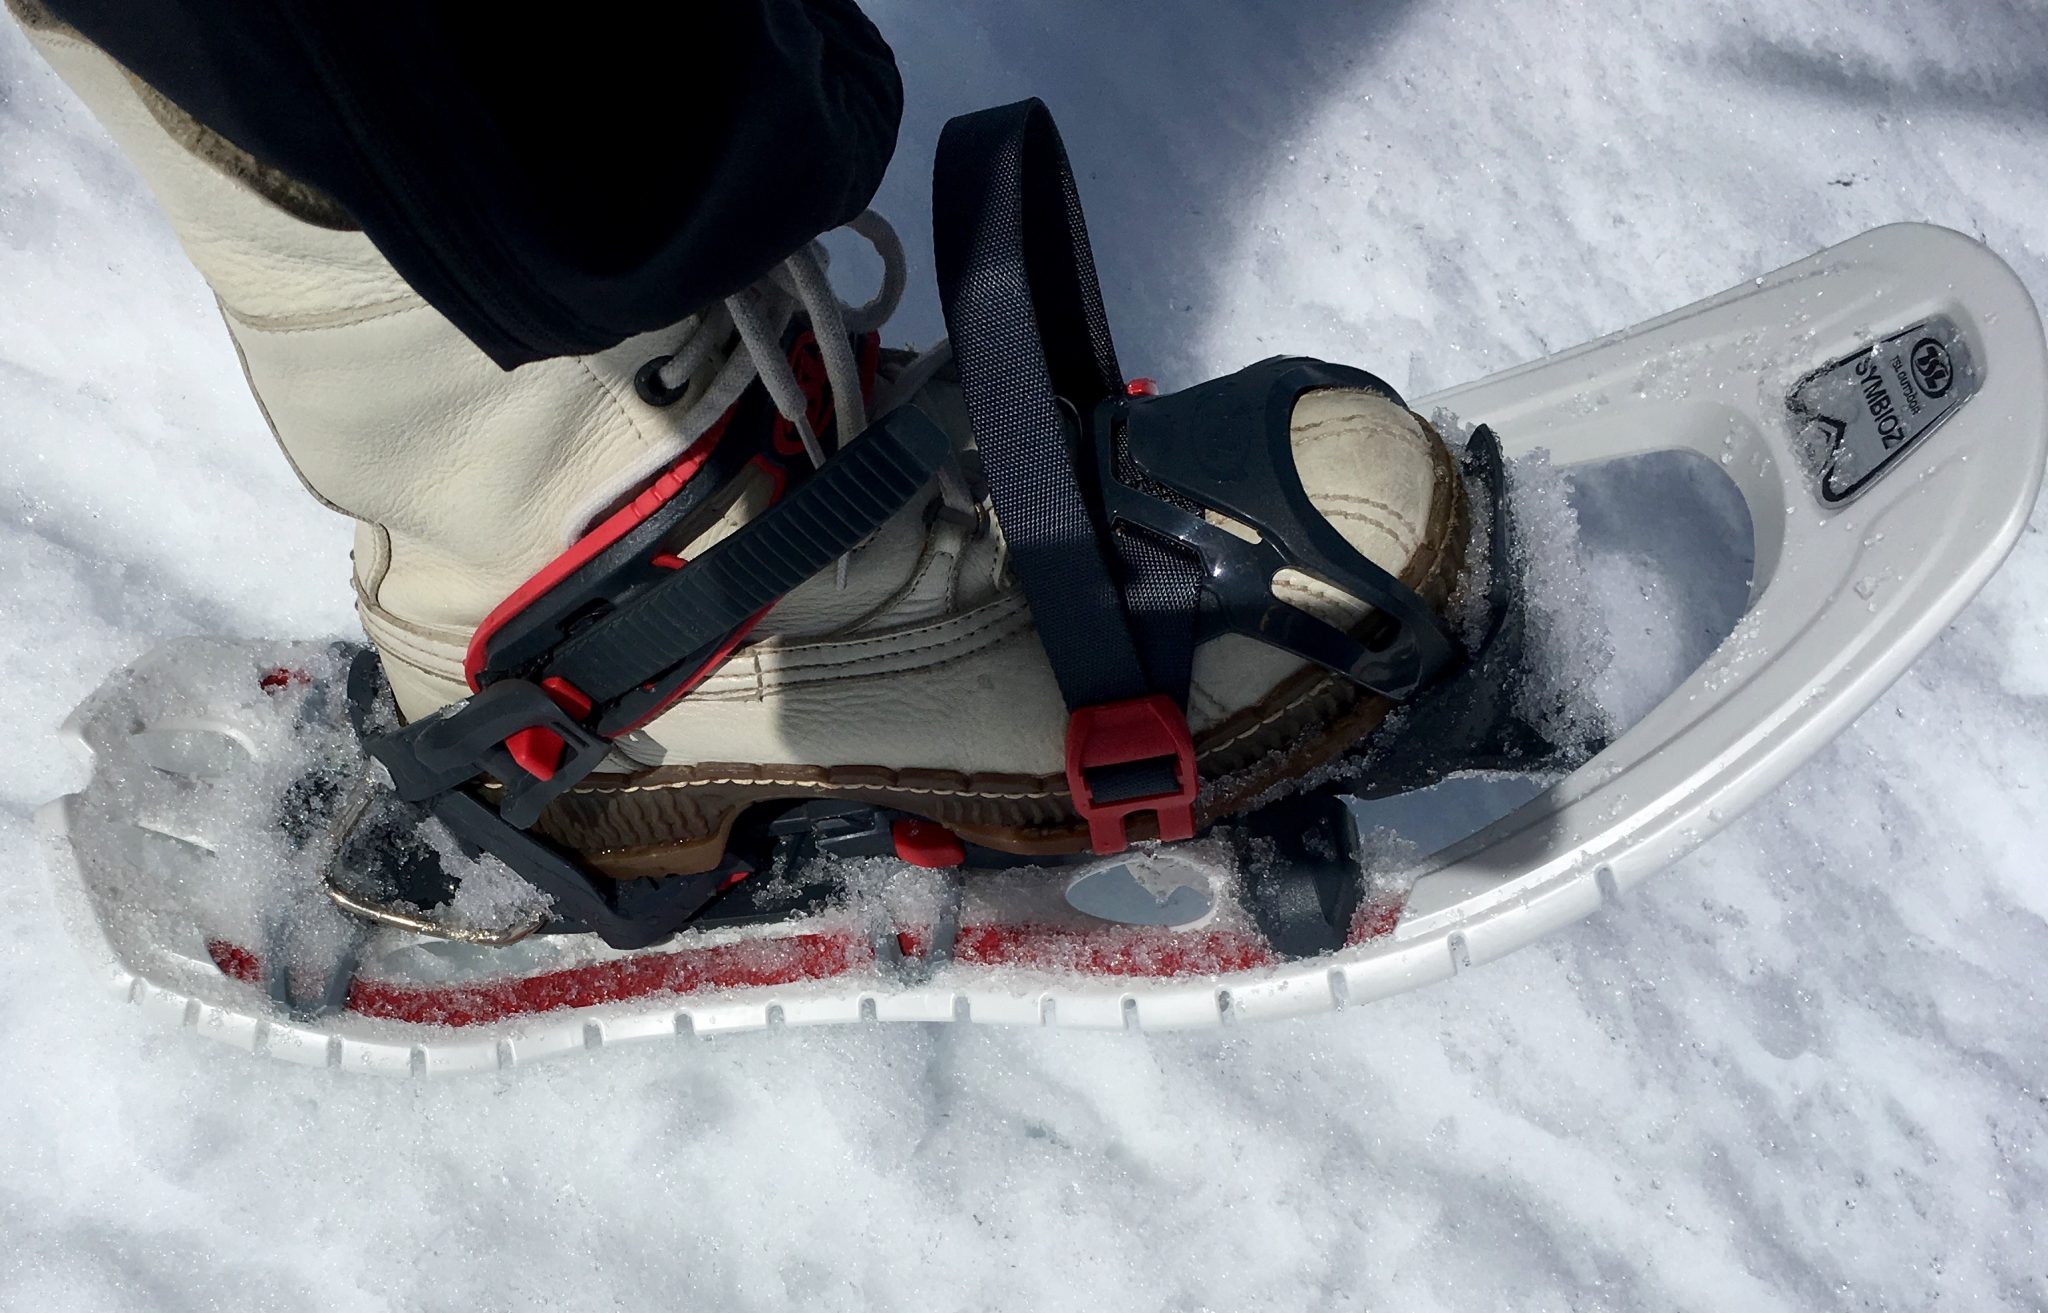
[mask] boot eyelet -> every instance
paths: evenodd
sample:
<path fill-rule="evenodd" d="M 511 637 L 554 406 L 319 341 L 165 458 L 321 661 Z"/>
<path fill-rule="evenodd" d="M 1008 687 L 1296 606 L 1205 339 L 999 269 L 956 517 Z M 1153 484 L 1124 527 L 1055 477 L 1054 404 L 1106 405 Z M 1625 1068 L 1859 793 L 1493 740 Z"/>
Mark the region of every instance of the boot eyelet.
<path fill-rule="evenodd" d="M 687 390 L 688 384 L 672 387 L 665 383 L 660 376 L 663 368 L 672 360 L 673 356 L 663 355 L 651 359 L 641 366 L 634 376 L 635 391 L 644 402 L 654 407 L 666 407 L 674 404 L 681 399 Z"/>
<path fill-rule="evenodd" d="M 924 518 L 927 527 L 945 523 L 967 530 L 970 540 L 982 534 L 982 517 L 979 507 L 971 511 L 957 509 L 949 506 L 941 499 L 936 499 L 927 505 Z"/>

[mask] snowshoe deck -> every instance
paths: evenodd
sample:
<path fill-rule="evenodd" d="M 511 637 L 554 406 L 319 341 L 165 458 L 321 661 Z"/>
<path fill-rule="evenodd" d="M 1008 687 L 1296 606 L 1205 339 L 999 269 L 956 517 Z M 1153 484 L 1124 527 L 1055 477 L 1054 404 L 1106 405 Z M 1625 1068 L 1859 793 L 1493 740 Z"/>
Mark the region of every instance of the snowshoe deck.
<path fill-rule="evenodd" d="M 1875 231 L 1669 316 L 1417 403 L 1491 425 L 1511 455 L 1542 449 L 1566 468 L 1664 448 L 1697 452 L 1731 477 L 1751 512 L 1756 561 L 1750 606 L 1734 633 L 1670 696 L 1593 759 L 1525 806 L 1389 882 L 1345 879 L 1357 836 L 1286 852 L 1278 882 L 1219 840 L 1138 852 L 1177 869 L 1112 877 L 1170 900 L 1193 889 L 1202 905 L 1169 925 L 1114 925 L 1085 915 L 1042 875 L 947 877 L 885 857 L 851 860 L 853 896 L 771 925 L 692 929 L 659 947 L 611 950 L 585 936 L 536 935 L 493 949 L 361 926 L 334 913 L 314 879 L 279 881 L 289 856 L 192 830 L 193 797 L 246 776 L 272 803 L 306 752 L 273 699 L 318 700 L 294 673 L 322 655 L 193 642 L 152 655 L 87 701 L 66 728 L 95 755 L 91 782 L 43 809 L 61 896 L 86 941 L 104 952 L 116 991 L 167 1021 L 287 1060 L 404 1074 L 492 1068 L 601 1044 L 788 1025 L 913 1020 L 1150 1029 L 1221 1024 L 1353 1005 L 1447 977 L 1579 918 L 1702 840 L 1792 771 L 1894 680 L 1996 568 L 2031 511 L 2048 445 L 2048 363 L 2038 317 L 2019 281 L 1984 247 L 1947 230 L 1906 224 Z M 1287 930 L 1341 924 L 1343 946 L 1305 958 Z M 243 834 L 278 832 L 271 816 L 249 816 Z M 1260 900 L 1290 902 L 1295 921 Z"/>

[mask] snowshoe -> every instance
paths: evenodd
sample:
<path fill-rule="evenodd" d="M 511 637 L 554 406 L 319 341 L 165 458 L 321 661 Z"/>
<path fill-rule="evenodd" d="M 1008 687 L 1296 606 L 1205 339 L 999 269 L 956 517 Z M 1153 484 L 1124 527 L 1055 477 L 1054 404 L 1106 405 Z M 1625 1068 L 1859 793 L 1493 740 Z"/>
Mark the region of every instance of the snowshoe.
<path fill-rule="evenodd" d="M 1879 693 L 1982 583 L 2026 520 L 2048 442 L 2048 374 L 2037 315 L 2009 270 L 1968 239 L 1923 226 L 1882 229 L 1675 315 L 1417 404 L 1464 438 L 1459 462 L 1387 384 L 1352 367 L 1280 358 L 1171 395 L 1123 377 L 1113 353 L 1070 174 L 1044 107 L 1030 102 L 954 121 L 940 146 L 935 230 L 958 396 L 972 427 L 971 470 L 933 401 L 944 360 L 913 363 L 898 404 L 863 422 L 876 371 L 870 338 L 826 332 L 774 341 L 732 313 L 756 360 L 788 349 L 837 383 L 788 398 L 790 373 L 769 370 L 657 480 L 621 487 L 619 504 L 472 627 L 461 698 L 443 697 L 395 648 L 424 644 L 364 605 L 376 650 L 189 644 L 150 656 L 83 705 L 70 726 L 96 755 L 93 783 L 47 810 L 68 890 L 132 999 L 182 1024 L 294 1061 L 403 1072 L 490 1068 L 598 1043 L 789 1024 L 904 1019 L 1149 1028 L 1328 1009 L 1441 978 L 1577 917 L 1699 840 L 1791 770 Z M 1049 789 L 890 769 L 769 778 L 699 760 L 668 768 L 633 756 L 757 636 L 881 539 L 952 512 L 998 541 L 1062 708 L 1063 772 Z M 1509 460 L 1542 448 L 1563 468 L 1658 448 L 1696 451 L 1726 470 L 1747 503 L 1755 534 L 1754 596 L 1737 632 L 1661 706 L 1604 747 L 1549 735 L 1515 695 L 1534 659 Z M 1374 450 L 1423 453 L 1412 547 L 1390 571 L 1333 522 L 1301 466 L 1305 399 L 1334 397 L 1345 432 L 1411 435 Z M 1448 850 L 1404 863 L 1376 850 L 1350 802 L 1477 770 L 1552 771 L 1579 766 L 1531 803 Z M 1201 652 L 1250 643 L 1277 654 L 1243 706 L 1191 727 Z M 634 373 L 649 406 L 676 401 L 673 356 Z M 1241 712 L 1260 730 L 1228 752 Z M 969 495 L 923 501 L 952 480 Z"/>

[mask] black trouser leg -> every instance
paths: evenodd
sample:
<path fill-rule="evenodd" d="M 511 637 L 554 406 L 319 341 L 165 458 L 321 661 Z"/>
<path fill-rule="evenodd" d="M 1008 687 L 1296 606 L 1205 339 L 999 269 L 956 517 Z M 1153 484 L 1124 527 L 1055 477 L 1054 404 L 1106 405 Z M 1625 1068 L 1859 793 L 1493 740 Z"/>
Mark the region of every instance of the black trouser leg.
<path fill-rule="evenodd" d="M 873 196 L 894 147 L 902 94 L 891 51 L 852 0 L 700 0 L 653 7 L 584 3 L 527 11 L 457 5 L 444 0 L 48 0 L 45 5 L 206 126 L 265 163 L 325 193 L 346 210 L 411 284 L 502 366 L 594 350 L 677 320 L 747 285 L 808 239 L 855 216 Z"/>

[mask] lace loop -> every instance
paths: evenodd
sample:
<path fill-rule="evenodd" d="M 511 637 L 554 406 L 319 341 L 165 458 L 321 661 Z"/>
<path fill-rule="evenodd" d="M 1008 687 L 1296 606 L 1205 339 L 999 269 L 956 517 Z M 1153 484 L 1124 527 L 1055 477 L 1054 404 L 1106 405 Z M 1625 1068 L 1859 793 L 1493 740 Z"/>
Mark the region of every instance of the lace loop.
<path fill-rule="evenodd" d="M 899 236 L 883 216 L 868 209 L 846 226 L 872 246 L 884 269 L 876 296 L 858 307 L 841 302 L 827 276 L 828 254 L 819 242 L 808 243 L 751 286 L 689 320 L 682 340 L 670 354 L 649 360 L 634 377 L 636 392 L 651 405 L 672 406 L 688 398 L 700 374 L 725 353 L 674 426 L 682 443 L 693 442 L 719 420 L 755 380 L 761 383 L 779 414 L 791 423 L 814 467 L 821 467 L 829 456 L 809 419 L 809 399 L 781 343 L 796 313 L 803 314 L 817 342 L 842 443 L 864 431 L 870 418 L 852 338 L 880 328 L 897 310 L 906 285 L 906 256 Z M 876 409 L 879 414 L 904 401 L 951 356 L 944 342 L 915 359 Z M 938 479 L 941 503 L 955 511 L 978 515 L 973 493 L 950 461 Z M 836 585 L 846 587 L 850 558 L 838 559 Z"/>
<path fill-rule="evenodd" d="M 674 352 L 649 362 L 635 381 L 641 396 L 652 404 L 669 405 L 686 398 L 696 378 L 722 350 L 729 353 L 677 424 L 683 441 L 691 441 L 711 427 L 756 378 L 763 384 L 778 412 L 793 424 L 813 465 L 822 465 L 828 454 L 809 422 L 807 397 L 780 343 L 794 315 L 802 311 L 820 347 L 840 433 L 850 438 L 866 427 L 868 411 L 850 338 L 879 328 L 897 309 L 906 283 L 905 258 L 901 240 L 883 216 L 869 209 L 846 226 L 870 243 L 883 265 L 882 283 L 874 299 L 856 308 L 841 301 L 828 282 L 825 249 L 816 242 L 806 244 L 759 281 L 694 318 Z"/>

